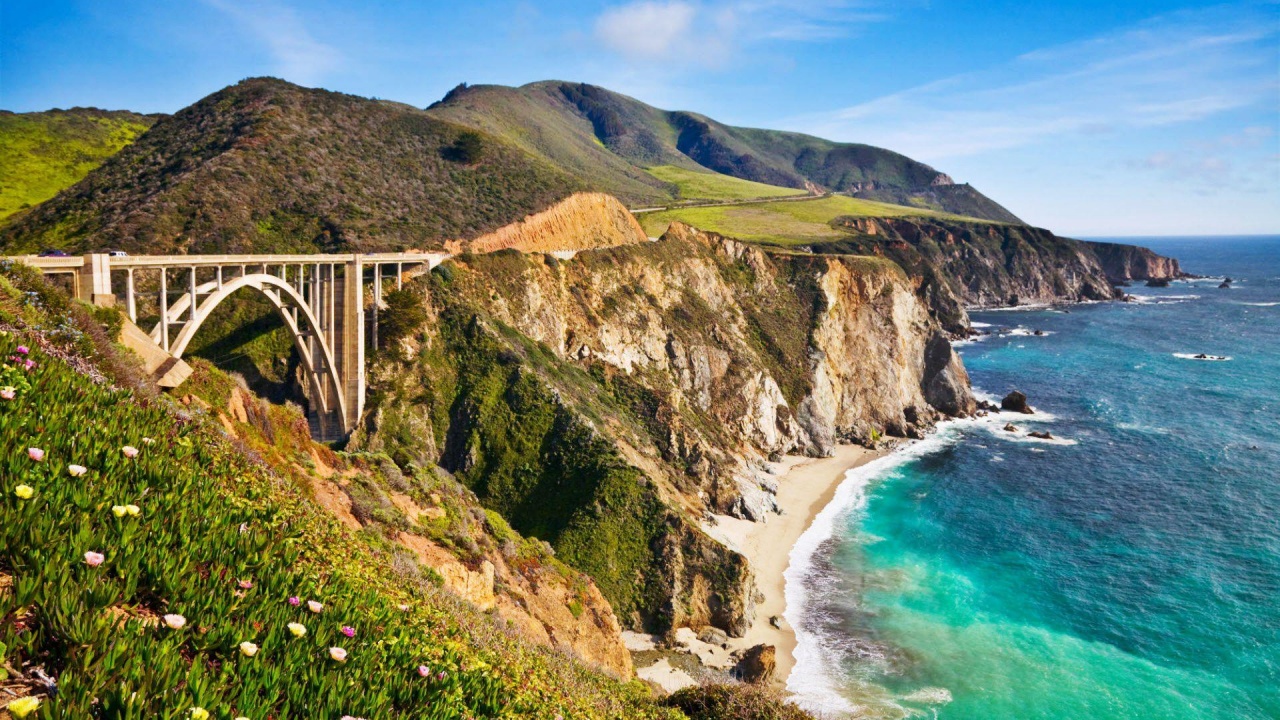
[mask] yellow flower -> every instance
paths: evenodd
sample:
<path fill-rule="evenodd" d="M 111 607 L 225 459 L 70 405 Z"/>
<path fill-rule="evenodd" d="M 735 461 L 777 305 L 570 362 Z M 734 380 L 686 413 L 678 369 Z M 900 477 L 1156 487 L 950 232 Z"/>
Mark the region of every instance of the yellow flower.
<path fill-rule="evenodd" d="M 34 488 L 25 484 L 20 484 L 15 488 L 14 492 L 17 497 L 24 500 L 29 499 L 34 495 Z"/>
<path fill-rule="evenodd" d="M 133 504 L 129 504 L 124 506 L 126 511 L 128 515 L 135 517 L 140 514 L 140 510 L 139 506 Z"/>
<path fill-rule="evenodd" d="M 287 626 L 288 630 L 296 637 L 301 637 L 306 635 L 307 631 L 306 627 L 299 623 L 289 623 Z"/>
<path fill-rule="evenodd" d="M 6 708 L 12 716 L 21 720 L 25 718 L 37 709 L 40 703 L 40 699 L 35 697 L 28 696 L 12 700 Z"/>
<path fill-rule="evenodd" d="M 127 512 L 126 507 L 122 505 L 114 505 L 111 509 L 112 514 L 116 517 L 120 518 L 124 517 Z"/>
<path fill-rule="evenodd" d="M 189 715 L 192 720 L 207 720 L 210 716 L 209 712 L 203 708 L 198 706 L 192 708 Z"/>

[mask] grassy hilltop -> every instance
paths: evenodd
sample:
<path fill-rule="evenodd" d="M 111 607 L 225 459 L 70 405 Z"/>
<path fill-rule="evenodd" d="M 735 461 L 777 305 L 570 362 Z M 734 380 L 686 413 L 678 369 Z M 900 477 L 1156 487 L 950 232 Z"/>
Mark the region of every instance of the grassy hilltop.
<path fill-rule="evenodd" d="M 9 254 L 56 246 L 75 253 L 115 246 L 133 253 L 371 251 L 439 247 L 448 239 L 475 237 L 540 210 L 578 190 L 607 191 L 633 206 L 668 205 L 691 201 L 740 200 L 831 192 L 911 208 L 906 212 L 955 214 L 1016 223 L 1014 216 L 967 185 L 956 185 L 937 170 L 887 150 L 782 132 L 730 127 L 696 114 L 662 110 L 596 86 L 546 81 L 517 88 L 494 86 L 459 87 L 428 109 L 297 86 L 272 78 L 255 78 L 230 86 L 158 121 L 144 133 L 128 122 L 109 133 L 92 154 L 84 150 L 87 141 L 69 130 L 32 130 L 29 126 L 60 128 L 71 121 L 36 120 L 35 116 L 6 116 L 0 135 L 13 158 L 3 164 L 25 180 L 2 187 L 8 212 L 33 204 L 0 227 L 0 250 Z M 68 170 L 47 171 L 52 158 L 62 158 Z M 76 121 L 96 128 L 108 121 L 90 117 Z"/>
<path fill-rule="evenodd" d="M 80 180 L 104 161 L 132 142 L 155 122 L 158 117 L 122 111 L 104 111 L 91 108 L 74 108 L 35 113 L 0 113 L 0 222 L 17 212 L 35 206 Z"/>

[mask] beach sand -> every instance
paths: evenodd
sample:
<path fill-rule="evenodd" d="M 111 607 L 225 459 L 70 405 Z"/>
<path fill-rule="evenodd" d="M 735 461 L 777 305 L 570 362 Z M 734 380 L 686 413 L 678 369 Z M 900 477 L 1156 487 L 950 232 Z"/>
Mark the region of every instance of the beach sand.
<path fill-rule="evenodd" d="M 724 664 L 732 651 L 764 643 L 774 645 L 777 650 L 774 684 L 783 687 L 794 664 L 795 634 L 784 619 L 781 628 L 774 628 L 769 621 L 774 616 L 782 618 L 785 609 L 784 578 L 792 548 L 817 515 L 832 499 L 847 470 L 865 464 L 887 453 L 853 445 L 836 446 L 833 457 L 816 459 L 790 455 L 774 466 L 778 471 L 777 504 L 782 513 L 769 515 L 764 522 L 753 522 L 728 516 L 716 516 L 717 524 L 703 526 L 708 533 L 740 552 L 749 560 L 764 601 L 757 604 L 755 621 L 743 638 L 731 638 L 728 650 L 695 641 L 688 643 L 708 664 Z"/>

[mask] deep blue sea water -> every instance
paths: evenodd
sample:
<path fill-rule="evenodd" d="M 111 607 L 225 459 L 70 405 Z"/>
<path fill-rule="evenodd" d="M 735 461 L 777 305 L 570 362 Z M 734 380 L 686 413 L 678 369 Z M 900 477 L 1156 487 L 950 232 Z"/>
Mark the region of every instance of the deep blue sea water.
<path fill-rule="evenodd" d="M 794 552 L 788 576 L 788 617 L 801 639 L 790 687 L 803 703 L 836 716 L 968 719 L 1038 718 L 1227 719 L 1280 718 L 1280 238 L 1127 239 L 1179 258 L 1187 272 L 1235 279 L 1232 289 L 1218 289 L 1218 279 L 1130 290 L 1144 301 L 973 314 L 974 322 L 989 324 L 992 336 L 960 348 L 975 387 L 997 398 L 1014 387 L 1027 393 L 1040 415 L 956 422 L 906 451 L 852 473 Z M 1043 443 L 1002 430 L 1008 420 L 1023 429 L 1049 430 L 1058 440 Z M 1179 357 L 1203 352 L 1232 358 L 1211 363 Z"/>

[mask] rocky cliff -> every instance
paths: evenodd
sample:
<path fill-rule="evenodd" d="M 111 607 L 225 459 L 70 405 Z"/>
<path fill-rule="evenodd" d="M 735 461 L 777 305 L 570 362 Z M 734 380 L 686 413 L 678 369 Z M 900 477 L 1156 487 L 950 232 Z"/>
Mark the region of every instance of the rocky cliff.
<path fill-rule="evenodd" d="M 1147 280 L 1170 280 L 1179 278 L 1184 276 L 1177 259 L 1161 256 L 1145 247 L 1116 243 L 1085 241 L 1098 258 L 1107 277 L 1113 283 Z"/>
<path fill-rule="evenodd" d="M 775 487 L 763 461 L 787 452 L 825 455 L 836 441 L 872 442 L 881 435 L 915 436 L 942 416 L 973 411 L 965 371 L 912 280 L 896 265 L 882 258 L 775 253 L 675 223 L 661 240 L 579 252 L 569 261 L 509 251 L 458 257 L 413 284 L 432 320 L 373 370 L 370 423 L 353 438 L 353 447 L 379 448 L 405 466 L 442 465 L 522 533 L 548 541 L 560 559 L 592 576 L 626 625 L 656 630 L 711 624 L 739 636 L 752 619 L 754 582 L 743 558 L 703 534 L 698 523 L 707 511 L 759 519 L 772 509 Z"/>
<path fill-rule="evenodd" d="M 230 437 L 253 450 L 262 461 L 293 481 L 348 531 L 381 541 L 388 561 L 408 582 L 432 582 L 480 610 L 494 613 L 525 639 L 572 654 L 623 679 L 632 676 L 631 658 L 620 638 L 620 623 L 593 580 L 557 561 L 545 543 L 519 536 L 500 516 L 483 510 L 473 494 L 435 466 L 397 466 L 388 456 L 376 452 L 338 453 L 310 439 L 307 424 L 296 406 L 274 405 L 257 397 L 205 361 L 198 360 L 192 380 L 183 387 L 180 402 L 194 410 L 204 410 L 216 418 Z"/>
<path fill-rule="evenodd" d="M 920 292 L 948 330 L 959 333 L 968 327 L 967 308 L 1111 299 L 1116 296 L 1102 264 L 1090 244 L 1056 236 L 1047 230 L 1021 225 L 910 218 L 845 218 L 834 220 L 834 225 L 849 232 L 850 239 L 815 247 L 815 252 L 839 251 L 878 255 L 895 261 L 920 282 Z"/>
<path fill-rule="evenodd" d="M 506 249 L 514 249 L 526 252 L 570 252 L 578 250 L 613 246 L 647 241 L 644 230 L 625 206 L 613 196 L 602 193 L 576 193 L 547 209 L 470 241 L 453 241 L 445 245 L 450 252 L 486 253 Z"/>

